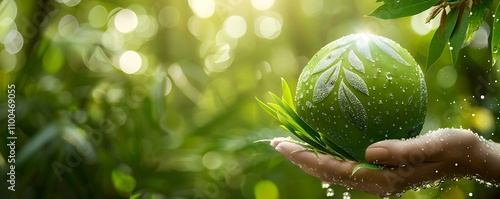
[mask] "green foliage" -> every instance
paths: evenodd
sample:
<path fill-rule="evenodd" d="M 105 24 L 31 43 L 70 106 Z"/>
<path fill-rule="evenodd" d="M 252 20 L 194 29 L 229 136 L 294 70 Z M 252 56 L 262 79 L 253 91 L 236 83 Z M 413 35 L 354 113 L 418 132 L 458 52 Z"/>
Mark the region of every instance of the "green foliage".
<path fill-rule="evenodd" d="M 327 136 L 313 129 L 298 116 L 295 110 L 295 105 L 288 85 L 284 79 L 282 79 L 283 96 L 281 99 L 272 93 L 270 93 L 275 103 L 265 103 L 257 99 L 262 108 L 276 119 L 282 123 L 283 127 L 298 138 L 306 143 L 302 145 L 312 151 L 318 151 L 322 153 L 327 154 L 340 159 L 344 160 L 359 161 L 335 143 Z"/>
<path fill-rule="evenodd" d="M 430 43 L 426 65 L 427 71 L 437 61 L 443 52 L 444 48 L 448 45 L 451 52 L 451 57 L 452 65 L 457 64 L 458 55 L 460 50 L 467 41 L 470 40 L 474 32 L 482 25 L 483 19 L 488 12 L 493 2 L 492 0 L 466 0 L 442 1 L 430 0 L 426 1 L 406 0 L 399 0 L 395 1 L 384 1 L 384 4 L 379 7 L 369 15 L 384 19 L 394 19 L 414 15 L 431 8 L 433 8 L 427 19 L 427 23 L 441 13 L 440 27 L 435 33 Z M 492 44 L 496 42 L 499 33 L 495 32 L 497 24 L 493 23 Z M 494 65 L 499 55 L 493 52 L 493 45 L 492 47 L 492 55 L 493 59 L 492 64 Z"/>
<path fill-rule="evenodd" d="M 410 27 L 408 18 L 395 21 L 381 20 L 374 17 L 361 17 L 377 7 L 374 0 L 334 1 L 297 1 L 275 0 L 272 6 L 264 10 L 255 9 L 251 1 L 216 0 L 188 1 L 119 0 L 63 1 L 24 1 L 0 0 L 0 125 L 0 170 L 4 180 L 9 166 L 6 130 L 7 85 L 16 84 L 16 192 L 7 191 L 7 181 L 0 181 L 0 198 L 79 199 L 141 198 L 256 198 L 256 194 L 272 193 L 282 198 L 325 198 L 325 191 L 319 181 L 303 172 L 266 144 L 253 143 L 257 140 L 290 135 L 276 125 L 255 101 L 254 97 L 267 101 L 275 99 L 265 94 L 270 90 L 276 93 L 282 89 L 278 78 L 295 79 L 307 61 L 321 46 L 348 34 L 366 31 L 393 39 L 409 50 L 421 66 L 428 52 L 423 47 L 431 39 L 426 35 L 419 35 Z M 500 134 L 491 135 L 500 125 L 495 118 L 499 117 L 497 74 L 488 72 L 486 51 L 466 46 L 457 62 L 467 67 L 446 68 L 426 75 L 430 94 L 428 130 L 440 127 L 456 127 L 471 128 L 487 138 L 497 140 Z M 443 185 L 443 190 L 452 187 L 462 193 L 472 193 L 479 198 L 498 198 L 491 195 L 495 189 L 488 189 L 472 181 L 462 180 Z M 118 32 L 114 18 L 124 9 L 133 10 L 138 19 L 137 27 L 129 33 Z M 126 51 L 137 51 L 143 64 L 138 72 L 129 75 L 121 69 L 120 57 Z M 405 198 L 446 198 L 440 189 L 427 189 L 419 192 L 404 194 Z M 231 31 L 243 31 L 242 22 L 230 27 L 230 16 L 245 18 L 246 32 L 239 38 L 230 36 Z M 13 29 L 23 36 L 7 45 L 6 34 Z M 352 198 L 378 198 L 360 191 L 350 190 Z M 66 24 L 63 31 L 75 33 L 64 38 L 59 32 L 59 24 Z M 211 7 L 214 13 L 209 17 L 200 17 L 198 12 L 209 12 Z M 15 55 L 6 51 L 19 45 L 23 45 Z M 336 197 L 347 189 L 334 186 Z M 442 81 L 451 85 L 443 93 Z M 133 20 L 125 20 L 121 25 L 132 25 Z M 459 81 L 450 84 L 453 73 Z M 481 101 L 475 90 L 487 97 Z M 131 60 L 123 59 L 122 63 L 132 64 Z M 70 16 L 77 21 L 64 21 Z M 199 10 L 198 4 L 207 5 Z"/>
<path fill-rule="evenodd" d="M 384 19 L 392 19 L 410 16 L 417 14 L 424 11 L 428 9 L 433 6 L 440 1 L 438 0 L 383 0 L 384 4 L 379 7 L 368 15 Z M 382 0 L 378 0 L 377 2 L 383 1 Z"/>
<path fill-rule="evenodd" d="M 496 63 L 497 60 L 500 55 L 499 49 L 500 47 L 500 4 L 498 4 L 496 9 L 493 24 L 492 33 L 491 46 L 491 50 L 493 61 L 493 63 Z"/>

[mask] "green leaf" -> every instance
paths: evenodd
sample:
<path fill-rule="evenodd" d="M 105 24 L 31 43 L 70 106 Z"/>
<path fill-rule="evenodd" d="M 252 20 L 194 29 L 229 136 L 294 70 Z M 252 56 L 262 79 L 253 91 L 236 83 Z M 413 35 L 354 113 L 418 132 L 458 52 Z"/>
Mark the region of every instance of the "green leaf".
<path fill-rule="evenodd" d="M 499 4 L 496 9 L 495 14 L 492 31 L 491 47 L 492 59 L 493 59 L 492 64 L 493 65 L 495 64 L 497 60 L 500 55 L 499 51 L 500 45 L 500 4 Z"/>
<path fill-rule="evenodd" d="M 467 33 L 467 37 L 466 41 L 468 41 L 471 39 L 474 32 L 481 27 L 485 14 L 487 13 L 490 8 L 492 4 L 492 0 L 476 0 L 477 4 L 473 4 L 471 11 L 472 15 L 470 16 L 471 18 L 469 23 L 469 27 Z"/>
<path fill-rule="evenodd" d="M 282 85 L 283 94 L 282 98 L 284 102 L 288 103 L 288 104 L 295 112 L 295 108 L 293 98 L 290 90 L 288 85 L 286 81 L 283 78 L 281 79 Z"/>
<path fill-rule="evenodd" d="M 455 29 L 449 41 L 450 41 L 450 48 L 452 60 L 452 65 L 454 65 L 457 63 L 458 55 L 460 50 L 463 46 L 464 43 L 469 21 L 470 21 L 470 16 L 467 12 L 463 12 L 465 13 L 461 16 L 461 20 L 459 17 L 459 23 Z"/>
<path fill-rule="evenodd" d="M 392 1 L 386 0 L 383 5 L 379 7 L 367 16 L 372 16 L 383 19 L 392 19 L 410 16 L 417 14 L 426 10 L 430 8 L 440 1 L 438 0 L 390 0 Z"/>
<path fill-rule="evenodd" d="M 383 166 L 377 165 L 367 163 L 364 163 L 357 165 L 353 170 L 351 174 L 351 176 L 353 175 L 359 170 L 364 168 L 374 170 L 380 170 L 384 168 Z"/>
<path fill-rule="evenodd" d="M 426 67 L 426 71 L 436 62 L 441 55 L 446 45 L 454 30 L 457 20 L 459 13 L 455 8 L 448 13 L 448 17 L 446 21 L 446 24 L 441 24 L 440 29 L 436 30 L 430 43 Z M 444 27 L 444 31 L 440 30 Z"/>

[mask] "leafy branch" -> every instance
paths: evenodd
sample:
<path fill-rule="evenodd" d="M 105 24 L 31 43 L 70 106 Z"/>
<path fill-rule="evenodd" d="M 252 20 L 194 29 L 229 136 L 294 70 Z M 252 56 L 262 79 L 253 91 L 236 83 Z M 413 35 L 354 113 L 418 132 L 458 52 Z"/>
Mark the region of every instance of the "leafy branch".
<path fill-rule="evenodd" d="M 493 2 L 492 0 L 378 0 L 376 1 L 385 3 L 368 15 L 383 19 L 393 19 L 415 15 L 429 9 L 431 9 L 429 14 L 425 22 L 427 23 L 439 16 L 440 20 L 440 24 L 433 36 L 430 43 L 426 65 L 426 71 L 436 62 L 443 52 L 446 46 L 448 45 L 451 55 L 452 64 L 455 65 L 457 61 L 459 52 L 466 42 L 470 40 L 473 34 L 482 24 L 484 17 L 491 7 Z M 499 50 L 500 46 L 500 23 L 498 18 L 500 13 L 500 8 L 497 7 L 493 24 L 491 44 L 492 64 L 495 64 L 500 54 Z"/>

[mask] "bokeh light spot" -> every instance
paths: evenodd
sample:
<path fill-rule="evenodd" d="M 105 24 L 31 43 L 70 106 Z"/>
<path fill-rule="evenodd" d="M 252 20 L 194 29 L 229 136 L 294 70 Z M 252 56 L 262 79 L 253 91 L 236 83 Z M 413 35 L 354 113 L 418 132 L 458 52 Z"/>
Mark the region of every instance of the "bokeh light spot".
<path fill-rule="evenodd" d="M 432 20 L 428 23 L 425 23 L 427 17 L 430 13 L 430 10 L 428 10 L 418 14 L 411 17 L 411 26 L 414 32 L 418 34 L 419 35 L 425 35 L 432 31 L 433 30 L 437 29 L 439 26 L 440 21 L 437 19 Z"/>
<path fill-rule="evenodd" d="M 123 9 L 118 12 L 115 17 L 114 23 L 117 30 L 122 33 L 128 33 L 132 31 L 137 27 L 138 23 L 138 18 L 135 12 L 129 9 Z"/>
<path fill-rule="evenodd" d="M 486 48 L 488 45 L 488 40 L 490 31 L 490 27 L 487 23 L 483 22 L 482 26 L 476 31 L 474 33 L 471 39 L 470 45 L 468 45 L 472 48 L 479 49 Z"/>
<path fill-rule="evenodd" d="M 208 73 L 215 72 L 222 72 L 226 70 L 231 64 L 233 60 L 230 53 L 230 47 L 228 43 L 220 43 L 215 45 L 212 49 L 213 54 L 207 56 L 205 60 L 205 63 L 206 69 Z"/>
<path fill-rule="evenodd" d="M 3 40 L 7 34 L 9 32 L 12 30 L 16 30 L 17 28 L 15 21 L 17 14 L 18 10 L 17 5 L 14 0 L 6 0 L 1 2 L 0 3 L 0 42 L 3 42 Z"/>
<path fill-rule="evenodd" d="M 202 18 L 208 18 L 212 16 L 214 14 L 215 10 L 215 2 L 212 0 L 188 0 L 189 4 L 195 15 L 196 15 Z"/>
<path fill-rule="evenodd" d="M 11 72 L 15 68 L 17 63 L 17 59 L 16 55 L 11 55 L 13 54 L 8 53 L 4 50 L 3 49 L 0 53 L 0 69 L 6 72 Z"/>
<path fill-rule="evenodd" d="M 103 27 L 107 22 L 108 12 L 106 8 L 104 6 L 100 5 L 96 5 L 89 11 L 88 18 L 89 22 L 93 27 L 98 28 Z"/>
<path fill-rule="evenodd" d="M 72 15 L 70 14 L 66 15 L 59 21 L 58 27 L 58 31 L 61 36 L 67 38 L 74 36 L 77 33 L 79 26 L 78 20 Z"/>
<path fill-rule="evenodd" d="M 17 15 L 18 10 L 17 9 L 17 5 L 15 1 L 13 0 L 5 0 L 0 3 L 0 10 L 3 12 L 0 12 L 0 24 L 2 23 L 4 19 L 10 18 L 11 19 L 15 19 Z"/>
<path fill-rule="evenodd" d="M 125 51 L 120 57 L 119 61 L 119 65 L 122 71 L 128 74 L 132 74 L 138 72 L 141 67 L 142 63 L 142 59 L 140 55 L 137 52 L 133 51 Z"/>
<path fill-rule="evenodd" d="M 124 45 L 123 36 L 115 30 L 114 29 L 110 29 L 102 34 L 101 42 L 107 49 L 116 51 L 121 49 L 123 46 Z"/>
<path fill-rule="evenodd" d="M 222 160 L 222 156 L 219 153 L 211 151 L 206 153 L 205 153 L 202 159 L 202 162 L 205 167 L 212 170 L 219 168 L 222 164 L 223 158 Z"/>
<path fill-rule="evenodd" d="M 472 117 L 472 122 L 474 127 L 481 133 L 488 133 L 494 131 L 495 125 L 494 115 L 493 115 L 491 111 L 485 108 L 479 108 L 474 112 L 475 116 L 476 117 Z"/>
<path fill-rule="evenodd" d="M 20 32 L 16 30 L 11 30 L 6 36 L 3 42 L 5 47 L 5 49 L 8 53 L 13 54 L 17 54 L 22 48 L 24 44 L 24 39 Z"/>
<path fill-rule="evenodd" d="M 170 6 L 166 6 L 159 12 L 158 16 L 158 20 L 160 24 L 166 28 L 172 28 L 178 25 L 180 21 L 180 14 L 177 8 Z"/>
<path fill-rule="evenodd" d="M 437 72 L 436 79 L 437 82 L 439 86 L 440 86 L 443 88 L 449 88 L 453 86 L 456 82 L 457 78 L 457 72 L 454 67 L 450 66 L 445 66 Z"/>
<path fill-rule="evenodd" d="M 254 186 L 254 190 L 255 198 L 258 199 L 278 199 L 279 197 L 279 191 L 276 185 L 273 181 L 267 180 L 261 180 Z"/>
<path fill-rule="evenodd" d="M 301 5 L 303 10 L 306 15 L 311 16 L 316 16 L 322 13 L 324 1 L 322 0 L 301 0 Z"/>
<path fill-rule="evenodd" d="M 258 10 L 265 10 L 269 9 L 273 5 L 275 1 L 273 0 L 251 0 L 251 3 L 254 8 Z"/>
<path fill-rule="evenodd" d="M 235 38 L 239 38 L 243 36 L 246 32 L 247 31 L 247 27 L 246 22 L 244 18 L 240 16 L 229 16 L 224 22 L 224 28 L 227 34 L 232 37 Z"/>
<path fill-rule="evenodd" d="M 64 3 L 65 5 L 69 7 L 73 7 L 77 5 L 82 1 L 80 0 L 55 0 L 60 3 Z"/>
<path fill-rule="evenodd" d="M 255 32 L 257 36 L 268 39 L 274 39 L 278 37 L 280 35 L 281 31 L 281 24 L 276 18 L 264 16 L 265 17 L 259 17 L 255 22 Z"/>

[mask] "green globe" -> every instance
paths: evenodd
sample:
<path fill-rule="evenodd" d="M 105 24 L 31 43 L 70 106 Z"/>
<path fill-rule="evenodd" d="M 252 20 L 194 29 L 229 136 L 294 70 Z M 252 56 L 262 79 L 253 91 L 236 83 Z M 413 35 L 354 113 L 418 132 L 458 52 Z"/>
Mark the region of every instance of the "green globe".
<path fill-rule="evenodd" d="M 420 133 L 424 122 L 427 106 L 427 91 L 423 73 L 414 59 L 408 51 L 392 40 L 380 36 L 369 34 L 353 34 L 339 39 L 330 43 L 317 52 L 309 62 L 300 75 L 295 97 L 296 110 L 299 117 L 319 133 L 323 134 L 359 161 L 366 162 L 364 154 L 367 147 L 375 142 L 387 139 L 397 139 L 414 137 Z"/>

